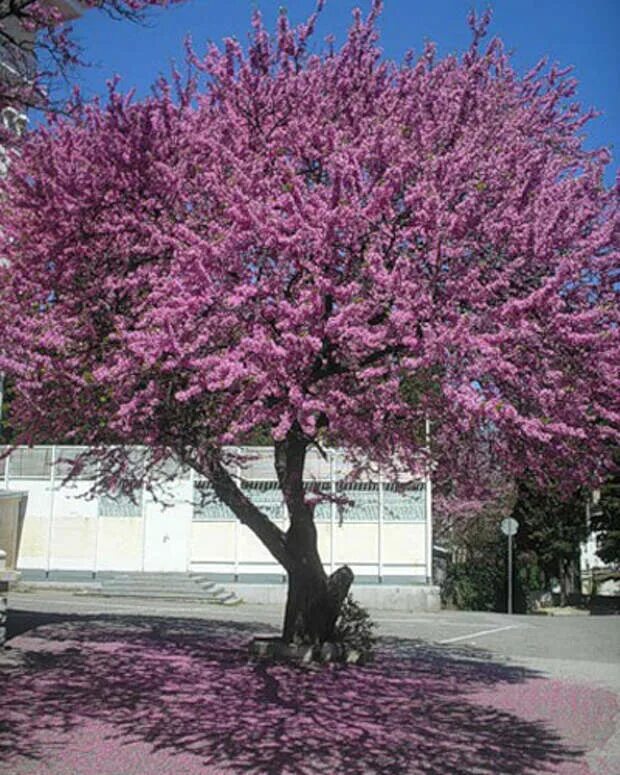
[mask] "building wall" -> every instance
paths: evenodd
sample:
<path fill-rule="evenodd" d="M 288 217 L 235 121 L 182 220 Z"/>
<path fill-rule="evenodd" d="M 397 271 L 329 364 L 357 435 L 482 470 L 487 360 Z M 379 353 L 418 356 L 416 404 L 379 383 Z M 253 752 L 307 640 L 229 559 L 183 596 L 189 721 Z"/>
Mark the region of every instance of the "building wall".
<path fill-rule="evenodd" d="M 256 537 L 219 503 L 206 507 L 198 502 L 196 483 L 191 475 L 177 476 L 167 488 L 167 506 L 157 502 L 145 492 L 137 493 L 135 501 L 109 498 L 87 498 L 92 480 L 77 481 L 63 485 L 52 461 L 69 451 L 65 449 L 38 447 L 31 450 L 21 449 L 13 452 L 7 464 L 0 462 L 0 479 L 7 488 L 29 492 L 18 566 L 22 570 L 53 571 L 128 571 L 173 572 L 198 571 L 224 578 L 247 580 L 272 580 L 282 577 L 283 570 Z M 319 550 L 328 573 L 346 562 L 359 578 L 425 581 L 431 574 L 427 551 L 429 528 L 425 491 L 419 488 L 410 496 L 391 494 L 378 484 L 373 491 L 366 482 L 360 491 L 350 490 L 350 496 L 355 504 L 340 514 L 335 506 L 324 504 L 316 511 Z M 266 499 L 267 511 L 282 528 L 287 529 L 286 509 Z M 250 491 L 259 504 L 265 490 L 272 499 L 275 492 L 268 481 L 265 488 L 257 490 L 255 480 Z"/>

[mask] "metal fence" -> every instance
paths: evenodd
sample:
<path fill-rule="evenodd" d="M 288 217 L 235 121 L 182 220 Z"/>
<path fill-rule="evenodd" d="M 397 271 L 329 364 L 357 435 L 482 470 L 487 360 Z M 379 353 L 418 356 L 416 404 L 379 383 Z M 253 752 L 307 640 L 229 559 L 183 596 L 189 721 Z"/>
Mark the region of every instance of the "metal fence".
<path fill-rule="evenodd" d="M 425 521 L 424 492 L 422 487 L 402 492 L 380 482 L 363 483 L 355 482 L 343 482 L 334 480 L 333 487 L 315 506 L 314 515 L 317 522 L 343 521 L 376 522 L 380 520 L 398 522 L 421 522 Z M 241 488 L 254 504 L 276 522 L 286 521 L 286 509 L 276 482 L 266 481 L 244 482 Z M 236 519 L 233 513 L 210 493 L 204 484 L 194 484 L 194 521 L 232 521 Z M 308 483 L 307 490 L 312 493 L 317 493 L 313 483 Z"/>

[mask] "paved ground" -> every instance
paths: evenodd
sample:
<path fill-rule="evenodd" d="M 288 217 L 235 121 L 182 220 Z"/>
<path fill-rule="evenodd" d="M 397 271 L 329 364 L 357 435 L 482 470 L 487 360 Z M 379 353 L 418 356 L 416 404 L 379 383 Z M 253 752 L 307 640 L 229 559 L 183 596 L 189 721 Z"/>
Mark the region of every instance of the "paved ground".
<path fill-rule="evenodd" d="M 246 605 L 227 609 L 174 602 L 88 598 L 52 590 L 10 597 L 12 642 L 17 658 L 5 664 L 4 721 L 0 744 L 0 773 L 8 775 L 156 775 L 337 773 L 399 775 L 406 773 L 516 775 L 618 775 L 620 768 L 618 713 L 620 693 L 620 617 L 530 617 L 454 612 L 426 615 L 373 612 L 381 637 L 381 650 L 374 665 L 364 668 L 329 668 L 316 671 L 251 663 L 244 648 L 253 634 L 280 626 L 279 608 Z"/>

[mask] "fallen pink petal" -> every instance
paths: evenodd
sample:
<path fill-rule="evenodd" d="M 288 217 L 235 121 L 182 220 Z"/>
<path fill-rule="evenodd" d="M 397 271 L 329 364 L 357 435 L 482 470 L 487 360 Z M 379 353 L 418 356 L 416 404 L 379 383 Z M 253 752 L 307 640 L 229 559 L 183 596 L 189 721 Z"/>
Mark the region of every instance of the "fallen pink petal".
<path fill-rule="evenodd" d="M 472 773 L 538 775 L 612 775 L 619 761 L 589 755 L 593 746 L 600 750 L 612 735 L 618 706 L 615 695 L 607 690 L 548 678 L 528 668 L 503 664 L 481 651 L 429 645 L 420 641 L 393 638 L 383 641 L 375 663 L 364 667 L 327 666 L 308 668 L 249 659 L 247 647 L 253 629 L 243 624 L 112 616 L 86 617 L 57 615 L 53 621 L 22 633 L 10 642 L 21 658 L 5 675 L 0 772 L 13 775 L 38 773 L 88 775 L 144 775 L 148 773 L 290 775 L 301 773 L 340 773 L 386 775 L 414 773 Z"/>

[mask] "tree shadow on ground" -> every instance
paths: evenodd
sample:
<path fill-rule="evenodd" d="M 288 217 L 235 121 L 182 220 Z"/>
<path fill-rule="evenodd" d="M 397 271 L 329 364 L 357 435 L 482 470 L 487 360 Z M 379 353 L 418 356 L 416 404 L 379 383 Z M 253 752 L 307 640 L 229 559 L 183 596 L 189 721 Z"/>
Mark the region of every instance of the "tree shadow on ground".
<path fill-rule="evenodd" d="M 204 768 L 250 774 L 336 773 L 394 775 L 409 773 L 499 774 L 541 773 L 583 753 L 567 747 L 548 727 L 493 708 L 468 702 L 468 696 L 483 688 L 521 682 L 538 674 L 497 663 L 487 654 L 435 647 L 417 641 L 393 638 L 383 640 L 375 663 L 364 667 L 332 666 L 314 669 L 249 660 L 247 646 L 251 636 L 264 625 L 141 616 L 91 615 L 47 615 L 41 625 L 26 631 L 24 625 L 38 623 L 31 613 L 12 611 L 12 621 L 23 634 L 15 640 L 22 662 L 9 669 L 4 681 L 4 715 L 0 760 L 8 763 L 47 757 L 51 738 L 57 737 L 59 744 L 82 725 L 95 721 L 115 730 L 107 746 L 121 746 L 134 741 L 147 742 L 152 749 L 199 757 Z"/>

